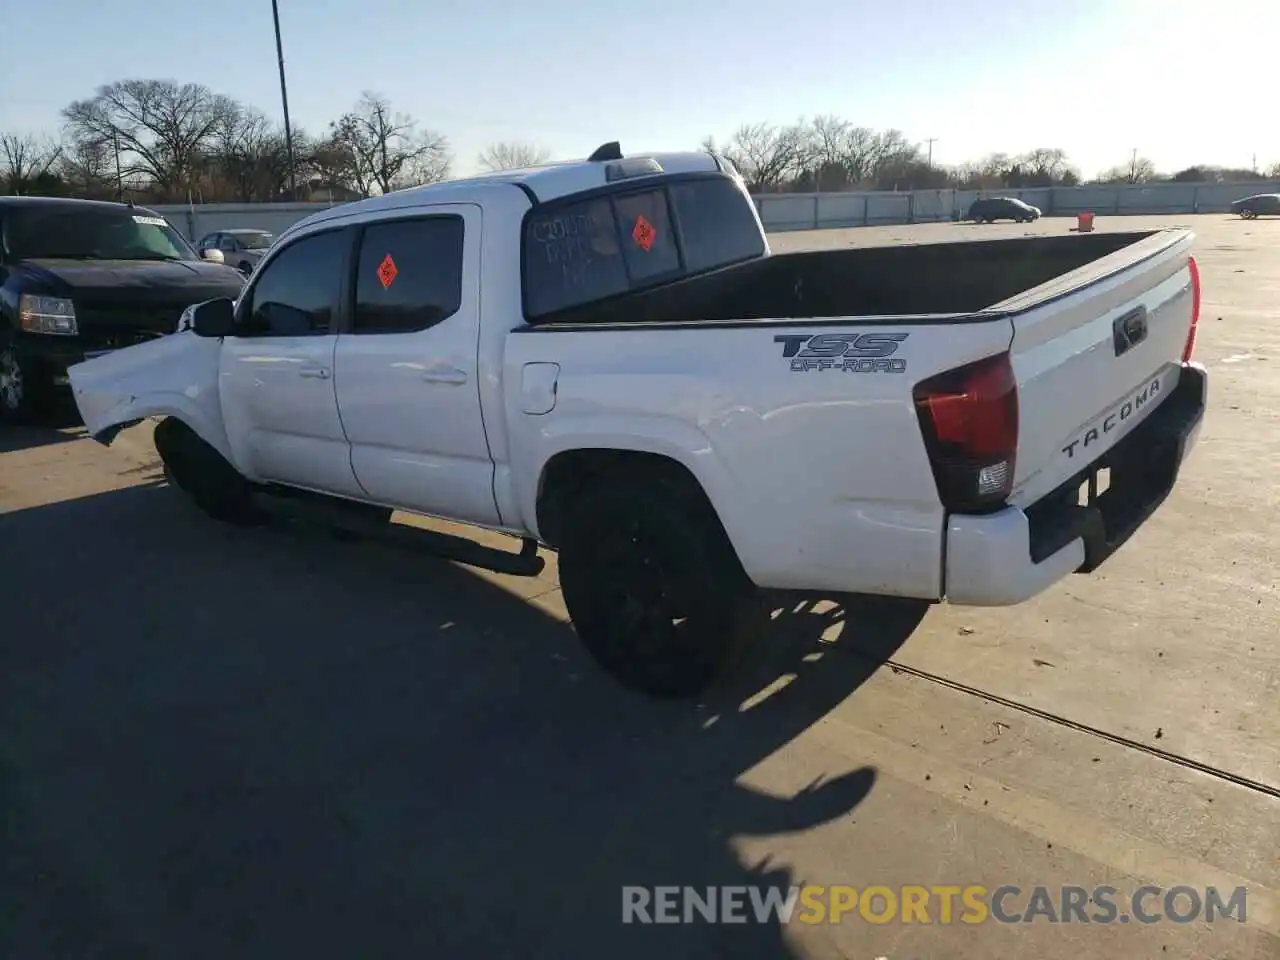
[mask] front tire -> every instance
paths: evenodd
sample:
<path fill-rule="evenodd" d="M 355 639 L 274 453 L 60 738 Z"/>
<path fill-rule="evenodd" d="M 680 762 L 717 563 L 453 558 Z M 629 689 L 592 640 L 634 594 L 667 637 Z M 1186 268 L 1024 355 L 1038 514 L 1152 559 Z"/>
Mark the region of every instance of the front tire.
<path fill-rule="evenodd" d="M 1247 210 L 1240 211 L 1240 215 L 1243 219 L 1250 220 L 1257 218 L 1257 214 L 1254 210 Z"/>
<path fill-rule="evenodd" d="M 52 385 L 42 378 L 39 371 L 24 363 L 11 343 L 0 348 L 0 421 L 18 424 L 31 422 L 48 409 Z"/>
<path fill-rule="evenodd" d="M 740 646 L 744 616 L 749 616 L 754 591 L 714 511 L 694 481 L 665 470 L 642 469 L 629 476 L 609 473 L 577 495 L 565 523 L 559 550 L 560 581 L 565 603 L 579 637 L 598 664 L 626 688 L 660 699 L 685 699 L 701 694 L 725 669 Z"/>
<path fill-rule="evenodd" d="M 189 497 L 206 514 L 217 521 L 240 525 L 252 525 L 261 521 L 262 515 L 252 502 L 252 487 L 227 460 L 179 419 L 168 417 L 156 426 L 154 433 L 155 446 L 162 460 L 166 479 Z"/>

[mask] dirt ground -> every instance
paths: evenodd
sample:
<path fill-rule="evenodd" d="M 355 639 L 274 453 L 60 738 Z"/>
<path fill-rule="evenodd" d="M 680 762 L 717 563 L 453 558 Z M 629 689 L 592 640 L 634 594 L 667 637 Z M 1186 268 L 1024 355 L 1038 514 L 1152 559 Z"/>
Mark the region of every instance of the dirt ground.
<path fill-rule="evenodd" d="M 1197 357 L 1211 369 L 1211 406 L 1201 440 L 1169 502 L 1096 576 L 1073 578 L 1018 609 L 967 610 L 942 606 L 873 619 L 830 601 L 777 609 L 765 629 L 768 653 L 740 683 L 695 705 L 659 705 L 622 693 L 588 663 L 567 624 L 552 563 L 529 581 L 301 530 L 224 528 L 195 513 L 160 481 L 146 426 L 102 449 L 73 427 L 0 431 L 0 957 L 26 958 L 543 957 L 995 958 L 1280 957 L 1280 493 L 1280 223 L 1202 216 L 1099 219 L 1100 231 L 1183 224 L 1196 230 L 1205 297 Z M 872 922 L 853 910 L 838 923 L 621 925 L 623 885 L 1020 886 L 1005 909 L 1025 911 L 1033 886 L 1115 887 L 1122 916 L 1140 886 L 1247 889 L 1247 920 L 1076 923 L 919 922 Z M 1072 221 L 1048 218 L 1030 226 L 931 225 L 775 235 L 775 249 L 1068 231 Z"/>

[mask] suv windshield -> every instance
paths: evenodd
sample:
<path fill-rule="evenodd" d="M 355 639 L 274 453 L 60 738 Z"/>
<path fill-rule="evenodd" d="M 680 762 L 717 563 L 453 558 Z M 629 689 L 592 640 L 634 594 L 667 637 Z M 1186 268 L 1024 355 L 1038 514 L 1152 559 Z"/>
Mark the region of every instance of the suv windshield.
<path fill-rule="evenodd" d="M 751 199 L 735 180 L 722 176 L 620 185 L 611 192 L 550 203 L 536 208 L 526 220 L 523 251 L 525 315 L 531 320 L 633 290 L 665 283 L 765 255 L 764 241 Z"/>
<path fill-rule="evenodd" d="M 6 210 L 0 228 L 0 244 L 7 258 L 15 260 L 46 259 L 113 260 L 174 260 L 189 261 L 198 259 L 181 235 L 162 218 L 149 214 L 124 210 L 57 209 L 19 208 Z"/>

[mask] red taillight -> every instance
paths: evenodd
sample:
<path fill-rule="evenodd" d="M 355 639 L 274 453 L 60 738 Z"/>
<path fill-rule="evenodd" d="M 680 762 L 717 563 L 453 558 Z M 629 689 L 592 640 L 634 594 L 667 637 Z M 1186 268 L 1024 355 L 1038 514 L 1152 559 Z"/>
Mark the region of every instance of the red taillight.
<path fill-rule="evenodd" d="M 1188 262 L 1191 284 L 1192 306 L 1190 327 L 1182 356 L 1182 362 L 1189 362 L 1192 358 L 1195 349 L 1201 305 L 1201 284 L 1198 266 L 1194 257 L 1189 257 Z"/>
<path fill-rule="evenodd" d="M 953 369 L 922 382 L 914 388 L 915 406 L 942 503 L 949 510 L 959 512 L 979 511 L 1002 503 L 1012 490 L 1018 434 L 1017 386 L 1008 352 Z"/>

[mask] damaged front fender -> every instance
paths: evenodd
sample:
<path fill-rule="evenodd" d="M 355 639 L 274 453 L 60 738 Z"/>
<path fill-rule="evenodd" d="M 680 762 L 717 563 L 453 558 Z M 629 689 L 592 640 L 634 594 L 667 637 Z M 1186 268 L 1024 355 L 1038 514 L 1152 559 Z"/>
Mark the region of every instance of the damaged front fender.
<path fill-rule="evenodd" d="M 150 417 L 172 416 L 181 420 L 221 455 L 231 461 L 218 390 L 221 341 L 184 331 L 114 352 L 69 367 L 68 374 L 74 398 L 90 436 L 108 446 L 122 430 Z"/>

